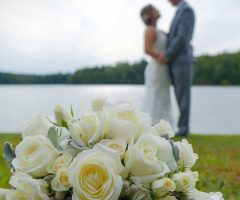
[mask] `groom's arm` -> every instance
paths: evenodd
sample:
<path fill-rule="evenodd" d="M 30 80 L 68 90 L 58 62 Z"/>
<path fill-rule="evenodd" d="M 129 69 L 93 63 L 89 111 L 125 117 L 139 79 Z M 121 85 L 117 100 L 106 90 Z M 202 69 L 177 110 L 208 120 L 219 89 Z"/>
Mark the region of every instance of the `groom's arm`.
<path fill-rule="evenodd" d="M 181 51 L 182 49 L 186 47 L 191 40 L 194 26 L 195 18 L 193 10 L 190 8 L 186 8 L 183 12 L 178 29 L 176 36 L 173 38 L 165 52 L 165 56 L 169 62 L 170 61 L 173 60 Z"/>

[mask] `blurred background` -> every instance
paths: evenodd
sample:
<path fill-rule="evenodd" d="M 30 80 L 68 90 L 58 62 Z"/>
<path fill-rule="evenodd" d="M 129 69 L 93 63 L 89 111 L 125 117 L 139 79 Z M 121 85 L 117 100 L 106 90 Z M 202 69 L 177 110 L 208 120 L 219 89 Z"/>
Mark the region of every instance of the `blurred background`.
<path fill-rule="evenodd" d="M 146 4 L 151 3 L 160 9 L 162 16 L 157 28 L 168 31 L 176 9 L 166 0 L 100 0 L 50 0 L 0 0 L 0 122 L 0 133 L 19 133 L 30 119 L 37 114 L 51 115 L 55 104 L 61 104 L 70 109 L 71 104 L 78 114 L 90 108 L 90 100 L 96 97 L 107 97 L 111 101 L 128 100 L 132 102 L 139 108 L 143 95 L 144 71 L 148 58 L 144 55 L 143 46 L 144 26 L 139 16 L 140 9 Z M 189 0 L 196 13 L 197 18 L 193 43 L 196 57 L 194 84 L 192 98 L 191 132 L 203 134 L 235 134 L 240 133 L 240 86 L 240 11 L 240 2 L 236 0 L 215 0 L 207 1 Z M 174 106 L 175 119 L 178 114 L 173 93 L 172 98 Z"/>

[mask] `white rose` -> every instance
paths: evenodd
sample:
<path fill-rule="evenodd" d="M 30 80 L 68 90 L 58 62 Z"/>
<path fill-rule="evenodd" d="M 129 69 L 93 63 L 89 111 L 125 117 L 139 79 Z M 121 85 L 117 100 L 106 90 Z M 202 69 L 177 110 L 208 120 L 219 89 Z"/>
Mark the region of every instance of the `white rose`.
<path fill-rule="evenodd" d="M 64 154 L 60 156 L 55 160 L 53 166 L 52 164 L 52 168 L 48 170 L 51 173 L 57 173 L 57 171 L 61 168 L 65 168 L 69 166 L 71 164 L 72 160 L 72 155 L 68 153 L 64 153 Z"/>
<path fill-rule="evenodd" d="M 7 189 L 0 188 L 0 200 L 5 200 L 6 193 L 10 191 Z"/>
<path fill-rule="evenodd" d="M 195 152 L 194 154 L 192 146 L 186 139 L 184 139 L 180 142 L 175 142 L 175 145 L 178 147 L 180 160 L 179 159 L 178 164 L 183 165 L 186 167 L 191 168 L 195 163 L 198 158 L 198 156 Z"/>
<path fill-rule="evenodd" d="M 156 135 L 158 136 L 162 136 L 167 135 L 169 138 L 174 137 L 174 133 L 175 134 L 173 129 L 171 125 L 168 121 L 162 120 L 160 122 L 153 127 L 152 127 L 150 131 L 151 133 Z"/>
<path fill-rule="evenodd" d="M 202 192 L 197 190 L 197 189 L 194 188 L 189 194 L 189 196 L 191 199 L 198 200 L 215 200 L 213 199 L 212 199 L 209 193 Z M 218 199 L 216 200 L 220 200 L 222 199 Z"/>
<path fill-rule="evenodd" d="M 39 115 L 37 116 L 31 120 L 27 127 L 23 130 L 22 134 L 22 138 L 24 138 L 28 136 L 32 136 L 37 135 L 47 136 L 49 130 L 52 125 L 48 119 L 48 118 L 42 115 Z"/>
<path fill-rule="evenodd" d="M 137 113 L 136 111 L 131 104 L 124 102 L 120 103 L 118 103 L 114 105 L 110 106 L 106 109 L 104 111 L 105 125 L 107 138 L 110 139 L 121 138 L 128 142 L 129 143 L 131 142 L 132 138 L 136 139 L 143 133 L 147 132 L 149 129 L 151 125 L 151 119 L 149 115 L 144 113 Z"/>
<path fill-rule="evenodd" d="M 47 169 L 50 169 L 53 164 L 59 153 L 54 147 L 49 139 L 43 136 L 36 135 L 38 136 L 29 136 L 22 140 L 18 146 L 17 144 L 16 151 L 16 157 L 13 161 L 12 164 L 13 166 L 17 171 L 26 173 L 31 175 L 35 177 L 41 177 L 47 175 L 48 173 Z"/>
<path fill-rule="evenodd" d="M 106 104 L 107 104 L 106 98 L 97 98 L 91 101 L 92 106 L 92 110 L 95 112 L 101 112 Z"/>
<path fill-rule="evenodd" d="M 128 149 L 125 155 L 124 160 L 126 166 L 124 176 L 129 171 L 135 181 L 136 185 L 138 181 L 138 183 L 143 184 L 147 186 L 153 181 L 161 177 L 167 173 L 176 169 L 176 163 L 172 151 L 171 145 L 168 140 L 151 134 L 145 134 L 140 136 L 135 144 L 130 144 Z"/>
<path fill-rule="evenodd" d="M 177 198 L 173 196 L 167 195 L 167 196 L 159 198 L 154 198 L 154 200 L 179 200 Z"/>
<path fill-rule="evenodd" d="M 118 153 L 107 148 L 100 144 L 96 144 L 92 150 L 86 150 L 79 154 L 73 161 L 69 169 L 70 182 L 73 187 L 73 199 L 76 200 L 84 199 L 85 200 L 95 199 L 114 200 L 118 199 L 121 192 L 122 186 L 122 179 L 119 175 L 123 169 Z"/>
<path fill-rule="evenodd" d="M 190 197 L 191 198 L 195 200 L 224 200 L 222 193 L 220 192 L 212 193 L 214 192 L 208 193 L 207 193 L 199 191 L 198 190 L 194 188 L 190 193 L 189 195 Z"/>
<path fill-rule="evenodd" d="M 75 122 L 76 123 L 69 124 L 69 130 L 70 134 L 75 142 L 79 145 L 82 146 L 90 146 L 98 142 L 101 138 L 103 132 L 102 129 L 101 123 L 99 119 L 95 113 L 90 113 L 82 116 L 79 121 Z"/>
<path fill-rule="evenodd" d="M 70 123 L 73 119 L 72 115 L 64 108 L 60 105 L 56 105 L 54 111 L 56 120 L 58 125 L 61 126 L 66 127 L 68 123 Z"/>
<path fill-rule="evenodd" d="M 63 200 L 67 199 L 68 200 L 72 200 L 72 198 L 68 197 L 66 197 L 66 193 L 68 192 L 63 191 L 61 192 L 57 192 L 55 193 L 55 197 L 51 197 L 51 200 Z"/>
<path fill-rule="evenodd" d="M 5 196 L 5 200 L 36 200 L 33 198 L 32 198 L 31 194 L 25 191 L 19 190 L 11 190 L 7 192 Z M 38 200 L 42 200 L 38 198 L 37 198 L 35 199 Z"/>
<path fill-rule="evenodd" d="M 196 172 L 178 172 L 180 173 L 172 174 L 174 175 L 170 178 L 174 181 L 176 185 L 176 191 L 184 192 L 188 192 L 194 189 L 196 182 L 198 179 L 198 173 Z"/>
<path fill-rule="evenodd" d="M 171 179 L 167 178 L 162 178 L 164 179 L 159 179 L 154 181 L 151 186 L 152 189 L 154 194 L 158 196 L 158 197 L 162 197 L 169 193 L 169 192 L 173 192 L 176 188 L 176 186 L 175 184 Z"/>
<path fill-rule="evenodd" d="M 28 197 L 27 199 L 38 200 L 36 199 L 43 200 L 49 200 L 49 198 L 47 194 L 48 192 L 47 188 L 48 186 L 47 182 L 41 179 L 33 179 L 30 175 L 21 173 L 16 173 L 10 178 L 9 182 L 13 187 L 17 189 L 16 193 L 12 191 L 8 194 L 6 199 L 10 198 L 8 199 L 14 200 L 17 194 Z M 21 191 L 25 191 L 23 193 L 19 192 Z M 15 199 L 22 199 L 19 197 Z"/>
<path fill-rule="evenodd" d="M 51 183 L 52 189 L 59 192 L 63 191 L 67 191 L 70 187 L 71 185 L 69 181 L 68 169 L 66 168 L 60 168 L 57 172 L 55 177 L 54 178 Z"/>
<path fill-rule="evenodd" d="M 109 148 L 114 150 L 119 153 L 121 159 L 123 158 L 127 147 L 127 145 L 126 141 L 120 138 L 115 138 L 117 139 L 109 140 L 110 139 L 100 141 L 100 145 L 101 144 Z"/>
<path fill-rule="evenodd" d="M 212 200 L 224 200 L 223 195 L 221 192 L 214 192 L 216 193 L 210 192 L 209 195 L 210 195 Z"/>

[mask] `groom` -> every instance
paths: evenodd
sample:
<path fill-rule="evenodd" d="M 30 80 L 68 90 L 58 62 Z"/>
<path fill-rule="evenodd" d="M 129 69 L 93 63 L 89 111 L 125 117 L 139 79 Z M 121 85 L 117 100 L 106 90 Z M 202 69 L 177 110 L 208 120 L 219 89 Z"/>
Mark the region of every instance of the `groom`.
<path fill-rule="evenodd" d="M 168 33 L 167 47 L 165 53 L 162 57 L 163 62 L 167 62 L 169 67 L 169 71 L 176 97 L 180 113 L 180 116 L 178 122 L 178 129 L 177 135 L 182 136 L 187 136 L 189 133 L 190 104 L 191 98 L 191 87 L 193 76 L 193 58 L 192 47 L 190 43 L 192 38 L 194 28 L 195 18 L 193 9 L 189 5 L 186 1 L 182 0 L 169 0 L 173 6 L 177 6 L 177 11 L 172 23 L 169 34 Z"/>

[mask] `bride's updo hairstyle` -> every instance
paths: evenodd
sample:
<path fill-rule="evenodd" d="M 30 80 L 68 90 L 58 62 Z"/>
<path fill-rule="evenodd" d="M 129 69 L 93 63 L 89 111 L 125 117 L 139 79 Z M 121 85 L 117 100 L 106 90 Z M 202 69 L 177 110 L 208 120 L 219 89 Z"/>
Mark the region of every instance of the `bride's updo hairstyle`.
<path fill-rule="evenodd" d="M 153 19 L 151 13 L 152 15 L 152 11 L 156 10 L 154 6 L 150 4 L 146 5 L 146 6 L 142 8 L 141 13 L 141 17 L 143 21 L 145 24 L 145 25 L 149 26 L 147 25 L 152 25 L 153 23 Z"/>

